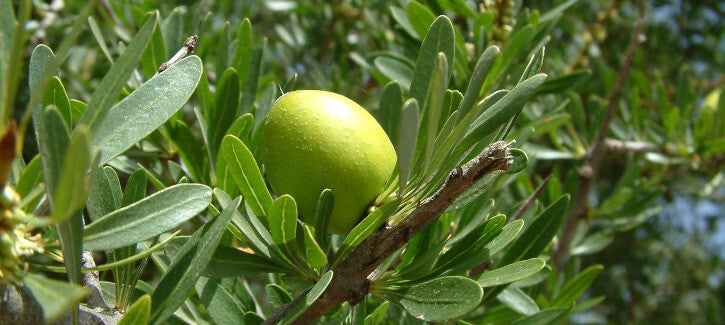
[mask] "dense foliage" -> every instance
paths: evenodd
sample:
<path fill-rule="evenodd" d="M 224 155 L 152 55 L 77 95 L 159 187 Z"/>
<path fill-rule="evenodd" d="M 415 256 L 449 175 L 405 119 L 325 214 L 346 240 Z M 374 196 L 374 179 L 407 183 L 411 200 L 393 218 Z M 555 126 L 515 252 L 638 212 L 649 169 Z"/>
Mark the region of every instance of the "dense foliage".
<path fill-rule="evenodd" d="M 564 322 L 675 322 L 722 323 L 725 292 L 722 257 L 705 248 L 704 240 L 722 225 L 725 148 L 725 102 L 722 79 L 725 56 L 725 5 L 718 1 L 628 1 L 606 0 L 519 1 L 515 0 L 343 1 L 58 1 L 42 2 L 0 0 L 0 100 L 0 184 L 2 191 L 0 226 L 0 323 L 68 322 L 241 324 L 309 322 L 364 324 L 433 322 L 538 324 Z M 385 187 L 354 229 L 341 235 L 326 232 L 338 192 L 322 190 L 313 217 L 298 218 L 297 198 L 272 191 L 268 184 L 261 142 L 268 111 L 283 93 L 302 89 L 321 89 L 345 95 L 368 109 L 382 126 L 396 150 L 397 166 Z M 711 204 L 714 218 L 678 240 L 672 238 L 682 227 L 669 202 L 684 200 Z"/>

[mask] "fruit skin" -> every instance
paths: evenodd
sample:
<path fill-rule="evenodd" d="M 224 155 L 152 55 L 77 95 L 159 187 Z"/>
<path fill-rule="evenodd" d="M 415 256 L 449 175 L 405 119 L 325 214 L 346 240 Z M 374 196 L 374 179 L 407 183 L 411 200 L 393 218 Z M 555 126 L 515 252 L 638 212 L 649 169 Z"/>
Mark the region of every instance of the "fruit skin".
<path fill-rule="evenodd" d="M 274 103 L 269 113 L 262 136 L 262 156 L 268 181 L 277 195 L 291 194 L 296 200 L 300 217 L 307 223 L 312 223 L 320 193 L 326 188 L 330 188 L 334 195 L 334 204 L 328 227 L 329 232 L 339 234 L 347 233 L 354 227 L 367 208 L 384 189 L 386 182 L 394 170 L 397 158 L 394 148 L 383 129 L 365 109 L 353 101 L 341 95 L 326 91 L 312 90 L 300 90 L 284 94 Z"/>

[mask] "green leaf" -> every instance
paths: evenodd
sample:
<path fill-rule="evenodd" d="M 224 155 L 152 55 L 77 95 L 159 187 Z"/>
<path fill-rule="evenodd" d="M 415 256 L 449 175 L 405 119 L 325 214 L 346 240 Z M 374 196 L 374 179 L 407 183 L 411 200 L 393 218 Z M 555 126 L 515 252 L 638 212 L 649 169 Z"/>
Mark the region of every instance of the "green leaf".
<path fill-rule="evenodd" d="M 281 287 L 275 284 L 269 284 L 265 286 L 265 292 L 270 303 L 274 308 L 277 308 L 292 301 L 292 297 L 290 296 L 288 292 Z"/>
<path fill-rule="evenodd" d="M 525 260 L 506 265 L 506 266 L 482 273 L 480 277 L 476 281 L 483 287 L 491 287 L 509 283 L 524 279 L 533 275 L 540 271 L 544 267 L 546 263 L 543 259 L 537 258 L 533 258 L 531 259 Z"/>
<path fill-rule="evenodd" d="M 225 161 L 237 186 L 254 213 L 258 216 L 263 216 L 267 215 L 273 201 L 264 181 L 258 166 L 252 154 L 244 143 L 236 137 L 232 135 L 228 135 L 223 138 L 221 146 Z"/>
<path fill-rule="evenodd" d="M 71 105 L 68 96 L 62 83 L 58 77 L 52 77 L 45 91 L 42 101 L 42 107 L 46 107 L 53 104 L 59 111 L 66 125 L 70 130 L 71 126 Z"/>
<path fill-rule="evenodd" d="M 156 26 L 149 42 L 141 58 L 142 67 L 146 78 L 150 78 L 155 75 L 158 70 L 167 59 L 167 51 L 165 45 L 165 43 L 160 24 L 159 12 L 157 11 L 151 14 L 156 15 Z"/>
<path fill-rule="evenodd" d="M 200 277 L 195 286 L 196 292 L 200 300 L 201 304 L 206 310 L 208 314 L 216 324 L 244 324 L 244 317 L 245 311 L 238 300 L 216 280 Z"/>
<path fill-rule="evenodd" d="M 468 121 L 474 116 L 466 116 L 470 112 L 478 98 L 487 76 L 500 52 L 500 49 L 496 46 L 490 46 L 482 53 L 477 62 L 466 89 L 463 100 L 458 107 L 459 115 L 459 119 Z"/>
<path fill-rule="evenodd" d="M 512 323 L 512 325 L 539 325 L 556 324 L 560 323 L 565 320 L 572 308 L 556 308 L 554 309 L 548 309 L 524 318 Z"/>
<path fill-rule="evenodd" d="M 569 90 L 574 88 L 591 77 L 592 72 L 588 69 L 584 69 L 582 70 L 578 70 L 571 73 L 565 75 L 552 78 L 543 83 L 537 93 L 537 94 L 541 94 L 564 93 Z"/>
<path fill-rule="evenodd" d="M 202 72 L 201 60 L 197 57 L 192 55 L 173 65 L 162 73 L 155 76 L 142 85 L 116 105 L 108 112 L 95 133 L 91 144 L 92 152 L 100 152 L 101 156 L 99 164 L 103 164 L 122 153 L 127 149 L 154 131 L 180 109 L 194 91 Z M 91 108 L 91 102 L 82 116 L 86 116 Z"/>
<path fill-rule="evenodd" d="M 183 41 L 182 34 L 184 31 L 182 11 L 178 7 L 173 9 L 161 24 L 162 33 L 164 37 L 165 45 L 167 52 L 167 56 L 173 55 L 178 47 L 180 47 Z"/>
<path fill-rule="evenodd" d="M 501 78 L 509 67 L 514 61 L 524 57 L 525 53 L 529 47 L 536 45 L 531 42 L 534 36 L 535 30 L 534 26 L 529 24 L 513 33 L 506 42 L 506 45 L 503 49 L 501 54 L 497 59 L 489 73 L 482 89 L 484 92 L 488 91 L 495 82 L 500 82 Z"/>
<path fill-rule="evenodd" d="M 58 183 L 61 178 L 63 159 L 70 142 L 70 136 L 59 112 L 55 107 L 51 106 L 45 109 L 41 122 L 40 139 L 40 152 L 46 188 L 46 192 L 49 196 L 52 211 L 55 211 L 55 194 L 59 188 Z M 63 253 L 69 281 L 73 283 L 80 283 L 81 269 L 80 257 L 82 248 L 81 236 L 83 224 L 82 215 L 79 213 L 56 224 L 56 228 Z"/>
<path fill-rule="evenodd" d="M 455 211 L 465 207 L 472 203 L 482 195 L 503 171 L 497 170 L 480 179 L 480 180 L 458 197 L 446 210 L 446 212 Z"/>
<path fill-rule="evenodd" d="M 32 292 L 33 296 L 43 310 L 43 320 L 47 323 L 53 323 L 75 306 L 89 293 L 88 289 L 79 285 L 70 284 L 64 281 L 53 280 L 37 274 L 30 273 L 23 278 L 23 284 Z"/>
<path fill-rule="evenodd" d="M 251 58 L 252 36 L 252 27 L 249 18 L 244 18 L 238 27 L 235 54 L 233 58 L 233 67 L 235 67 L 239 74 L 240 78 L 240 86 L 244 84 L 248 74 Z"/>
<path fill-rule="evenodd" d="M 524 151 L 516 148 L 510 149 L 510 153 L 513 157 L 514 161 L 510 168 L 506 172 L 506 174 L 513 174 L 518 173 L 524 170 L 528 165 L 529 160 L 528 157 Z"/>
<path fill-rule="evenodd" d="M 170 137 L 177 149 L 180 157 L 189 170 L 191 175 L 195 181 L 204 183 L 208 182 L 207 178 L 208 166 L 204 151 L 191 130 L 183 121 L 178 120 L 171 123 L 166 124 Z"/>
<path fill-rule="evenodd" d="M 255 254 L 251 254 L 235 248 L 219 245 L 215 251 L 209 264 L 203 273 L 204 276 L 212 278 L 231 278 L 264 273 L 284 273 L 287 271 L 277 266 L 271 259 Z"/>
<path fill-rule="evenodd" d="M 488 109 L 481 114 L 473 123 L 463 141 L 466 144 L 474 143 L 503 125 L 521 110 L 526 102 L 536 91 L 548 76 L 545 74 L 538 74 L 518 84 L 513 90 L 512 90 L 505 95 Z M 467 150 L 470 146 L 466 147 L 462 146 L 461 150 Z"/>
<path fill-rule="evenodd" d="M 430 86 L 427 93 L 426 101 L 423 108 L 423 115 L 419 129 L 416 152 L 416 157 L 423 160 L 424 174 L 421 176 L 427 176 L 429 170 L 434 149 L 433 147 L 439 128 L 443 103 L 448 83 L 448 74 L 446 56 L 440 51 L 437 56 L 434 68 L 431 75 Z"/>
<path fill-rule="evenodd" d="M 580 243 L 575 247 L 572 248 L 570 254 L 573 256 L 589 255 L 600 251 L 610 244 L 613 240 L 613 234 L 606 231 L 602 231 L 588 236 Z"/>
<path fill-rule="evenodd" d="M 459 317 L 474 309 L 478 305 L 481 300 L 483 292 L 481 287 L 474 281 L 464 277 L 450 276 L 438 278 L 413 286 L 395 294 L 394 298 L 414 317 L 430 322 L 440 322 Z"/>
<path fill-rule="evenodd" d="M 333 276 L 333 271 L 331 270 L 323 274 L 321 278 L 317 282 L 306 294 L 302 301 L 292 308 L 286 316 L 281 320 L 279 324 L 284 325 L 292 323 L 299 316 L 308 308 L 320 297 L 327 287 L 331 281 Z"/>
<path fill-rule="evenodd" d="M 334 192 L 330 189 L 325 189 L 321 192 L 315 212 L 314 236 L 315 242 L 318 243 L 323 251 L 327 251 L 329 245 L 328 240 L 328 233 L 327 229 L 334 205 Z"/>
<path fill-rule="evenodd" d="M 71 136 L 67 151 L 64 156 L 63 162 L 63 166 L 54 197 L 54 208 L 53 219 L 57 222 L 64 220 L 69 217 L 82 208 L 86 200 L 87 191 L 85 177 L 86 172 L 90 166 L 91 162 L 89 144 L 90 136 L 87 128 L 83 125 L 78 125 Z"/>
<path fill-rule="evenodd" d="M 269 213 L 268 217 L 270 230 L 275 244 L 282 246 L 295 243 L 297 224 L 297 208 L 295 200 L 289 195 L 285 194 L 273 202 L 269 209 Z"/>
<path fill-rule="evenodd" d="M 554 19 L 560 14 L 564 12 L 567 9 L 578 2 L 580 0 L 568 0 L 568 1 L 560 3 L 560 4 L 550 10 L 543 13 L 540 18 L 539 21 L 541 23 Z"/>
<path fill-rule="evenodd" d="M 199 184 L 179 184 L 160 191 L 135 203 L 112 212 L 93 222 L 86 227 L 83 233 L 85 250 L 108 250 L 133 244 L 153 237 L 169 230 L 186 221 L 205 209 L 211 201 L 211 191 L 209 187 Z"/>
<path fill-rule="evenodd" d="M 232 68 L 228 68 L 223 73 L 220 80 L 217 85 L 217 90 L 215 96 L 214 107 L 209 113 L 209 117 L 207 121 L 210 139 L 209 144 L 212 147 L 209 149 L 213 156 L 212 164 L 216 162 L 217 153 L 223 137 L 227 134 L 227 131 L 234 121 L 237 116 L 239 109 L 240 84 L 237 72 Z"/>
<path fill-rule="evenodd" d="M 605 300 L 605 296 L 599 296 L 593 298 L 582 301 L 576 304 L 572 310 L 572 313 L 578 313 L 586 311 L 601 303 L 601 302 Z"/>
<path fill-rule="evenodd" d="M 105 129 L 101 125 L 106 119 L 104 118 L 115 101 L 119 93 L 124 86 L 137 65 L 152 35 L 157 23 L 157 15 L 151 14 L 136 35 L 126 47 L 123 53 L 116 61 L 106 74 L 92 95 L 87 107 L 81 116 L 79 123 L 89 125 L 90 133 L 96 136 L 96 131 Z M 126 120 L 117 118 L 110 122 L 113 124 L 121 124 L 118 122 Z M 101 164 L 106 162 L 102 160 Z"/>
<path fill-rule="evenodd" d="M 513 287 L 514 288 L 524 288 L 532 286 L 540 283 L 547 279 L 551 272 L 552 272 L 552 268 L 549 266 L 545 266 L 542 270 L 535 274 L 527 278 L 520 280 L 509 285 L 509 288 Z"/>
<path fill-rule="evenodd" d="M 49 47 L 43 44 L 40 44 L 33 49 L 28 66 L 28 72 L 29 92 L 31 97 L 35 96 L 36 92 L 43 90 L 41 89 L 37 89 L 41 81 L 46 78 L 45 73 L 54 60 L 54 53 Z M 33 108 L 32 116 L 34 129 L 36 134 L 36 139 L 40 142 L 40 134 L 41 122 L 44 112 L 43 105 L 39 105 Z M 57 74 L 57 71 L 53 71 L 53 75 Z M 4 44 L 11 44 L 9 42 Z M 0 79 L 4 79 L 4 76 Z"/>
<path fill-rule="evenodd" d="M 445 8 L 455 12 L 460 15 L 465 16 L 468 18 L 475 18 L 476 14 L 464 0 L 446 0 L 444 1 L 439 1 L 440 5 Z"/>
<path fill-rule="evenodd" d="M 321 268 L 327 264 L 327 258 L 325 253 L 318 243 L 316 241 L 313 234 L 313 230 L 311 226 L 307 225 L 303 225 L 304 244 L 304 248 L 306 260 L 312 268 Z"/>
<path fill-rule="evenodd" d="M 55 203 L 54 197 L 62 172 L 63 160 L 70 142 L 70 136 L 69 131 L 64 122 L 60 113 L 54 106 L 46 108 L 41 121 L 39 137 L 39 147 L 47 193 L 51 194 L 50 201 L 53 207 Z"/>
<path fill-rule="evenodd" d="M 561 226 L 566 219 L 570 197 L 568 194 L 562 196 L 545 210 L 541 215 L 536 218 L 506 252 L 502 258 L 497 264 L 497 267 L 503 266 L 524 259 L 536 257 L 548 246 L 552 239 L 558 232 Z"/>
<path fill-rule="evenodd" d="M 219 36 L 216 42 L 216 72 L 215 70 L 216 76 L 222 76 L 225 71 L 224 69 L 228 66 L 229 62 L 228 56 L 229 52 L 229 44 L 230 34 L 229 36 L 230 22 L 226 20 L 219 29 Z"/>
<path fill-rule="evenodd" d="M 147 182 L 147 178 L 146 174 L 143 170 L 139 169 L 132 173 L 127 182 L 123 194 L 121 202 L 121 206 L 127 206 L 143 199 L 146 195 Z"/>
<path fill-rule="evenodd" d="M 447 58 L 448 72 L 451 73 L 454 60 L 454 30 L 450 19 L 444 16 L 439 16 L 430 27 L 420 49 L 411 83 L 409 95 L 420 103 L 425 103 L 436 62 L 436 58 L 439 52 L 443 52 Z"/>
<path fill-rule="evenodd" d="M 240 78 L 243 82 L 242 90 L 241 109 L 241 113 L 247 113 L 252 111 L 252 109 L 256 95 L 262 66 L 261 62 L 267 41 L 265 37 L 258 46 L 251 51 L 248 73 L 244 76 L 242 74 Z M 239 72 L 242 72 L 241 67 Z"/>
<path fill-rule="evenodd" d="M 486 222 L 477 227 L 464 236 L 452 240 L 451 247 L 440 257 L 432 274 L 458 274 L 469 270 L 482 263 L 491 256 L 486 247 L 501 231 L 507 218 L 500 214 L 491 218 Z"/>
<path fill-rule="evenodd" d="M 214 219 L 195 232 L 193 236 L 183 245 L 162 277 L 152 295 L 152 308 L 151 323 L 156 324 L 162 323 L 180 307 L 194 288 L 201 273 L 207 266 L 234 212 L 241 202 L 241 198 L 237 198 L 233 203 L 226 208 Z"/>
<path fill-rule="evenodd" d="M 401 8 L 394 6 L 389 6 L 393 18 L 400 26 L 400 27 L 412 37 L 417 40 L 421 38 L 418 34 L 416 30 L 412 25 L 407 15 L 406 11 Z"/>
<path fill-rule="evenodd" d="M 584 293 L 598 275 L 604 268 L 602 265 L 593 265 L 583 270 L 573 278 L 566 283 L 556 294 L 550 302 L 550 308 L 554 308 L 570 306 L 573 303 Z"/>
<path fill-rule="evenodd" d="M 78 100 L 72 99 L 70 99 L 71 111 L 71 116 L 74 121 L 78 121 L 87 106 L 85 103 Z"/>
<path fill-rule="evenodd" d="M 410 1 L 406 7 L 406 11 L 408 19 L 411 25 L 414 29 L 417 35 L 422 38 L 426 36 L 426 31 L 427 33 L 431 24 L 436 18 L 432 11 L 423 5 L 418 2 L 414 1 Z"/>
<path fill-rule="evenodd" d="M 378 70 L 385 76 L 387 77 L 399 87 L 406 89 L 410 89 L 412 78 L 414 71 L 412 67 L 411 67 L 403 61 L 393 57 L 387 56 L 379 56 L 374 59 L 373 63 Z"/>
<path fill-rule="evenodd" d="M 408 99 L 402 107 L 402 112 L 400 118 L 397 137 L 398 141 L 396 151 L 398 156 L 399 178 L 399 188 L 398 197 L 402 197 L 405 193 L 405 190 L 414 160 L 414 157 L 417 144 L 417 140 L 419 117 L 418 101 L 414 99 Z"/>
<path fill-rule="evenodd" d="M 243 213 L 236 211 L 232 219 L 232 224 L 242 233 L 244 237 L 239 239 L 248 244 L 256 253 L 268 258 L 272 257 L 269 247 L 274 245 L 270 234 L 266 227 L 264 227 L 254 215 L 244 214 Z M 217 188 L 214 191 L 215 196 L 223 209 L 232 202 L 231 198 L 224 192 Z"/>
<path fill-rule="evenodd" d="M 540 308 L 532 298 L 520 289 L 516 288 L 505 288 L 496 298 L 509 308 L 521 314 L 528 316 L 535 314 L 540 312 Z"/>
<path fill-rule="evenodd" d="M 246 113 L 235 120 L 231 125 L 226 132 L 226 134 L 230 134 L 235 136 L 239 138 L 242 142 L 246 142 L 249 138 L 254 124 L 254 117 L 251 113 Z"/>
<path fill-rule="evenodd" d="M 43 178 L 43 172 L 41 159 L 41 155 L 36 155 L 27 165 L 23 170 L 16 184 L 16 190 L 20 196 L 20 197 L 25 198 L 40 184 Z M 29 205 L 22 207 L 27 210 L 33 208 L 37 202 L 28 204 Z"/>
<path fill-rule="evenodd" d="M 118 323 L 118 325 L 126 325 L 147 324 L 149 319 L 151 306 L 151 299 L 150 295 L 146 294 L 140 298 L 133 303 L 126 311 L 123 316 Z"/>
<path fill-rule="evenodd" d="M 90 29 L 97 42 L 109 63 L 113 64 L 114 60 L 107 46 L 105 39 L 99 26 L 93 17 L 89 16 L 87 19 Z"/>
<path fill-rule="evenodd" d="M 371 313 L 366 316 L 363 325 L 375 325 L 384 323 L 385 316 L 389 307 L 390 303 L 389 301 L 385 301 L 375 308 Z"/>

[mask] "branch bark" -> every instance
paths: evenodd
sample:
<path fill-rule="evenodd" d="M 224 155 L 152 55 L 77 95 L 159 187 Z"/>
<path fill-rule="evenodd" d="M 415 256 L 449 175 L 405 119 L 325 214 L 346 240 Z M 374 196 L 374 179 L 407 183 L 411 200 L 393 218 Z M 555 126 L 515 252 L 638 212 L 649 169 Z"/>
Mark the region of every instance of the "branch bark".
<path fill-rule="evenodd" d="M 335 269 L 333 278 L 325 291 L 294 323 L 299 324 L 309 324 L 315 321 L 338 305 L 346 301 L 352 304 L 356 304 L 362 301 L 368 293 L 370 284 L 369 275 L 388 257 L 412 239 L 412 237 L 434 221 L 462 194 L 487 174 L 497 170 L 508 170 L 513 163 L 513 158 L 509 153 L 510 145 L 500 140 L 488 146 L 480 154 L 470 161 L 452 171 L 442 186 L 436 193 L 420 202 L 417 207 L 398 223 L 392 226 L 383 226 L 368 237 Z M 264 324 L 273 324 L 279 322 L 299 300 L 297 299 L 290 304 L 280 307 Z"/>
<path fill-rule="evenodd" d="M 588 211 L 587 198 L 598 174 L 602 162 L 607 153 L 607 135 L 625 84 L 629 74 L 634 55 L 644 37 L 641 33 L 647 2 L 642 2 L 640 9 L 639 16 L 626 53 L 625 60 L 618 76 L 617 84 L 610 96 L 606 113 L 599 130 L 598 135 L 587 154 L 587 158 L 579 173 L 579 184 L 572 203 L 569 217 L 560 241 L 554 253 L 553 260 L 559 269 L 563 268 L 568 258 L 568 254 L 573 237 L 580 220 L 586 217 Z"/>

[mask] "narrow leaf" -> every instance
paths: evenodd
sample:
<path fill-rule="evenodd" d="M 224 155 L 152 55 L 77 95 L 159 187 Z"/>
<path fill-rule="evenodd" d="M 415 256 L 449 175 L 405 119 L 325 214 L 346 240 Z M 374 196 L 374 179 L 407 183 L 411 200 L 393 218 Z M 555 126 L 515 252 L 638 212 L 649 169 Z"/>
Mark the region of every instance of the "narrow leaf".
<path fill-rule="evenodd" d="M 183 106 L 195 89 L 200 77 L 202 70 L 201 60 L 195 56 L 189 56 L 149 80 L 112 108 L 103 120 L 94 135 L 91 144 L 92 152 L 101 152 L 99 164 L 103 164 L 114 158 L 158 128 Z M 90 102 L 83 116 L 88 115 L 91 108 Z M 119 64 L 120 60 L 115 64 Z"/>
<path fill-rule="evenodd" d="M 205 209 L 211 201 L 211 190 L 207 186 L 199 184 L 181 184 L 169 187 L 133 204 L 112 212 L 93 222 L 86 227 L 83 233 L 85 250 L 107 250 L 127 246 L 150 238 L 172 229 Z"/>
<path fill-rule="evenodd" d="M 126 83 L 134 69 L 135 69 L 151 37 L 157 22 L 157 15 L 151 14 L 136 35 L 126 47 L 123 53 L 116 61 L 111 68 L 105 75 L 91 97 L 87 107 L 78 122 L 89 125 L 91 134 L 95 134 L 101 125 L 107 112 L 112 105 L 116 100 L 117 96 Z M 112 123 L 118 124 L 119 120 L 114 119 Z"/>
<path fill-rule="evenodd" d="M 132 173 L 127 182 L 123 194 L 121 202 L 121 206 L 127 206 L 136 202 L 142 199 L 146 196 L 147 181 L 147 177 L 144 171 L 139 169 Z"/>
<path fill-rule="evenodd" d="M 265 286 L 265 292 L 270 303 L 274 308 L 276 308 L 292 301 L 292 298 L 286 290 L 279 286 L 274 284 L 269 284 Z"/>
<path fill-rule="evenodd" d="M 204 270 L 203 275 L 212 278 L 231 278 L 264 273 L 285 273 L 285 270 L 277 266 L 274 262 L 267 258 L 256 254 L 250 254 L 239 249 L 226 246 L 218 246 L 213 255 L 208 267 Z"/>
<path fill-rule="evenodd" d="M 317 282 L 307 293 L 301 302 L 291 309 L 289 313 L 280 321 L 280 324 L 284 325 L 292 323 L 299 316 L 317 300 L 327 287 L 332 279 L 333 275 L 333 271 L 331 270 L 323 274 L 321 278 Z"/>
<path fill-rule="evenodd" d="M 217 152 L 223 138 L 227 133 L 227 131 L 234 121 L 237 116 L 239 109 L 240 83 L 237 72 L 232 68 L 228 68 L 223 73 L 217 85 L 217 90 L 215 96 L 214 106 L 209 113 L 209 117 L 207 121 L 211 147 L 210 150 L 213 156 L 212 163 L 215 163 Z"/>
<path fill-rule="evenodd" d="M 195 284 L 196 292 L 200 300 L 201 304 L 206 310 L 208 314 L 216 324 L 244 324 L 244 317 L 245 311 L 235 296 L 222 286 L 217 280 L 201 277 Z"/>
<path fill-rule="evenodd" d="M 575 302 L 586 290 L 603 269 L 603 265 L 593 265 L 583 270 L 573 278 L 567 282 L 551 301 L 550 306 L 551 308 L 566 307 Z"/>
<path fill-rule="evenodd" d="M 313 234 L 313 229 L 308 225 L 303 225 L 304 245 L 304 249 L 306 260 L 312 268 L 321 268 L 327 264 L 327 258 L 325 253 L 318 243 L 316 241 Z"/>
<path fill-rule="evenodd" d="M 425 102 L 436 60 L 439 52 L 443 52 L 447 59 L 448 71 L 452 71 L 452 66 L 454 62 L 454 30 L 450 19 L 445 16 L 439 16 L 430 27 L 420 49 L 411 83 L 410 92 L 410 97 L 415 98 L 420 104 Z"/>
<path fill-rule="evenodd" d="M 500 293 L 496 298 L 508 307 L 517 312 L 524 315 L 529 316 L 540 312 L 540 308 L 534 300 L 520 289 L 516 288 L 507 288 Z"/>
<path fill-rule="evenodd" d="M 417 144 L 417 140 L 419 117 L 418 101 L 414 99 L 408 99 L 403 106 L 399 124 L 397 137 L 398 141 L 396 151 L 398 156 L 399 180 L 400 184 L 399 189 L 398 196 L 402 197 L 405 192 L 405 190 L 411 170 Z"/>
<path fill-rule="evenodd" d="M 466 89 L 463 100 L 458 107 L 459 115 L 459 119 L 467 118 L 467 114 L 473 107 L 477 100 L 484 82 L 487 76 L 500 52 L 500 49 L 496 46 L 490 46 L 482 53 L 477 62 Z"/>
<path fill-rule="evenodd" d="M 517 262 L 489 271 L 482 273 L 480 277 L 476 280 L 482 287 L 491 287 L 509 283 L 524 279 L 537 273 L 544 267 L 546 263 L 543 259 L 536 258 L 526 260 Z"/>
<path fill-rule="evenodd" d="M 164 323 L 183 303 L 194 288 L 201 273 L 207 266 L 235 210 L 241 202 L 241 198 L 237 198 L 234 202 L 225 209 L 214 219 L 195 232 L 193 236 L 183 245 L 160 280 L 158 285 L 152 296 L 152 324 Z"/>
<path fill-rule="evenodd" d="M 296 238 L 297 216 L 297 209 L 295 200 L 289 195 L 283 195 L 273 202 L 269 210 L 268 218 L 272 237 L 275 243 L 280 246 L 294 243 L 294 239 Z"/>
<path fill-rule="evenodd" d="M 67 152 L 63 161 L 63 166 L 54 197 L 55 207 L 53 215 L 53 219 L 57 222 L 69 217 L 83 207 L 86 199 L 87 191 L 85 177 L 86 172 L 90 166 L 91 161 L 89 145 L 90 135 L 86 126 L 80 124 L 74 131 L 71 137 Z"/>
<path fill-rule="evenodd" d="M 399 300 L 400 304 L 414 317 L 430 322 L 440 322 L 459 317 L 470 311 L 478 305 L 481 299 L 483 292 L 481 287 L 474 281 L 468 278 L 451 276 L 434 279 L 411 287 L 402 292 L 402 296 Z"/>
<path fill-rule="evenodd" d="M 538 256 L 550 242 L 552 238 L 556 235 L 567 216 L 567 212 L 569 203 L 569 195 L 563 195 L 540 215 L 536 218 L 507 251 L 496 266 L 503 266 L 519 260 Z"/>
<path fill-rule="evenodd" d="M 62 83 L 58 77 L 52 77 L 46 89 L 42 101 L 42 107 L 46 107 L 53 104 L 59 111 L 66 125 L 70 130 L 71 126 L 71 105 L 68 96 Z"/>
<path fill-rule="evenodd" d="M 30 273 L 23 278 L 23 283 L 32 293 L 32 295 L 41 307 L 43 312 L 43 320 L 47 323 L 52 323 L 65 314 L 85 297 L 89 294 L 88 289 L 79 285 L 69 284 L 68 282 L 49 279 L 37 274 Z"/>
<path fill-rule="evenodd" d="M 323 251 L 327 251 L 328 245 L 328 230 L 327 232 L 330 217 L 334 206 L 334 194 L 331 189 L 324 189 L 320 195 L 316 209 L 315 216 L 315 234 L 314 239 L 319 244 Z"/>
<path fill-rule="evenodd" d="M 404 99 L 403 95 L 403 91 L 400 85 L 396 82 L 391 82 L 386 85 L 380 98 L 380 103 L 378 109 L 373 112 L 376 118 L 388 135 L 391 141 L 397 148 L 398 140 L 398 127 Z"/>
<path fill-rule="evenodd" d="M 227 135 L 222 139 L 221 149 L 225 160 L 233 178 L 245 199 L 256 215 L 261 216 L 267 215 L 272 203 L 271 195 L 267 189 L 258 166 L 252 154 L 244 143 L 243 143 L 236 137 L 232 135 Z"/>
<path fill-rule="evenodd" d="M 151 299 L 150 295 L 146 294 L 140 298 L 133 303 L 126 311 L 123 316 L 118 323 L 118 325 L 128 325 L 143 324 L 147 324 L 149 319 L 151 306 Z"/>

